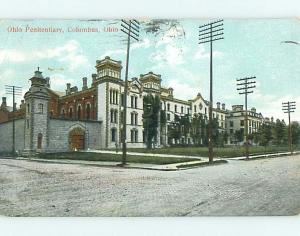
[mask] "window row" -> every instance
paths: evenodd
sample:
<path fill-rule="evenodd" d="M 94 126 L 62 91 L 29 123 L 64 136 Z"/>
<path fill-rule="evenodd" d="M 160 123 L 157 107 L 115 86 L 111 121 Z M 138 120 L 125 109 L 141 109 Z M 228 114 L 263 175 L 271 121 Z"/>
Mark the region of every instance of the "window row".
<path fill-rule="evenodd" d="M 83 110 L 82 105 L 78 105 L 77 107 L 77 111 L 74 112 L 73 106 L 69 107 L 68 111 L 67 112 L 64 108 L 61 110 L 61 114 L 62 118 L 79 119 L 77 120 L 86 119 L 88 120 L 91 119 L 91 105 L 89 102 L 86 106 L 85 111 Z"/>
<path fill-rule="evenodd" d="M 132 112 L 131 115 L 131 125 L 138 125 L 138 114 L 136 112 Z"/>
<path fill-rule="evenodd" d="M 115 109 L 111 109 L 110 113 L 110 117 L 111 123 L 119 123 L 117 122 L 118 116 L 118 111 Z"/>
<path fill-rule="evenodd" d="M 138 131 L 137 129 L 134 129 L 130 130 L 130 142 L 135 143 L 139 142 L 138 141 Z M 117 130 L 116 128 L 112 128 L 111 131 L 111 142 L 117 142 Z M 121 134 L 122 136 L 122 131 Z"/>
<path fill-rule="evenodd" d="M 109 96 L 110 105 L 111 104 L 116 104 L 117 106 L 118 102 L 118 97 L 119 99 L 118 92 L 119 94 L 118 90 L 114 89 L 110 89 Z"/>

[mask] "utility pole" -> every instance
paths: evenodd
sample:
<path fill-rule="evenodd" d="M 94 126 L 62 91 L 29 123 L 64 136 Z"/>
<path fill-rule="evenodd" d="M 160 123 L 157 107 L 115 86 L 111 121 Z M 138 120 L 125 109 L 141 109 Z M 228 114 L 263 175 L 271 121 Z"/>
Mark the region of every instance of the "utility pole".
<path fill-rule="evenodd" d="M 286 102 L 283 102 L 282 105 L 282 109 L 284 113 L 288 113 L 289 129 L 289 133 L 288 131 L 289 135 L 288 135 L 289 137 L 289 152 L 290 150 L 291 154 L 293 154 L 292 143 L 292 131 L 290 119 L 290 113 L 295 112 L 296 106 L 296 102 L 294 101 L 290 102 L 291 101 Z"/>
<path fill-rule="evenodd" d="M 127 103 L 128 83 L 128 74 L 129 62 L 130 46 L 130 42 L 131 38 L 137 41 L 138 41 L 139 35 L 139 22 L 135 20 L 121 20 L 121 31 L 127 35 L 127 48 L 126 63 L 125 76 L 124 97 L 123 121 L 122 146 L 122 166 L 125 166 L 127 161 L 127 142 L 126 138 L 127 118 Z"/>
<path fill-rule="evenodd" d="M 209 113 L 209 124 L 208 128 L 209 154 L 209 163 L 213 163 L 213 152 L 212 131 L 212 120 L 213 88 L 213 42 L 219 40 L 224 39 L 223 36 L 223 20 L 218 20 L 213 22 L 199 26 L 199 44 L 211 43 L 210 44 L 210 92 Z"/>
<path fill-rule="evenodd" d="M 15 96 L 22 96 L 22 87 L 20 87 L 12 85 L 5 85 L 5 88 L 6 94 L 11 95 L 13 95 L 13 102 L 12 119 L 13 120 L 12 127 L 12 140 L 13 138 L 12 147 L 12 153 L 14 156 L 16 151 L 15 148 L 15 117 L 16 107 L 15 100 Z"/>
<path fill-rule="evenodd" d="M 253 90 L 250 90 L 256 87 L 254 84 L 257 82 L 253 80 L 257 77 L 253 76 L 251 77 L 247 77 L 239 79 L 237 79 L 237 82 L 240 82 L 241 80 L 241 83 L 237 83 L 237 87 L 238 85 L 237 91 L 243 91 L 238 93 L 240 94 L 244 94 L 245 96 L 245 109 L 244 122 L 245 127 L 244 132 L 246 143 L 245 147 L 246 151 L 246 157 L 248 160 L 249 156 L 249 149 L 248 130 L 248 94 L 253 93 Z"/>

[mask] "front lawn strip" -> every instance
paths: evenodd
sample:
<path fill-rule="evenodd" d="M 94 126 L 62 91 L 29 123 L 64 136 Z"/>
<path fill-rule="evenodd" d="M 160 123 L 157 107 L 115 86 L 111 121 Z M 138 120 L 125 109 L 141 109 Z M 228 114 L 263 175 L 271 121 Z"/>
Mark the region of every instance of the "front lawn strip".
<path fill-rule="evenodd" d="M 42 153 L 35 156 L 36 158 L 47 159 L 56 160 L 54 159 L 61 160 L 59 159 L 75 160 L 94 161 L 121 162 L 122 160 L 122 155 L 106 153 L 99 153 L 77 152 L 65 152 L 63 153 Z M 176 163 L 180 163 L 190 161 L 199 161 L 199 158 L 188 158 L 190 159 L 184 158 L 173 157 L 155 156 L 143 156 L 141 153 L 141 156 L 133 155 L 127 155 L 127 162 L 130 163 L 137 163 L 150 164 L 163 165 Z"/>

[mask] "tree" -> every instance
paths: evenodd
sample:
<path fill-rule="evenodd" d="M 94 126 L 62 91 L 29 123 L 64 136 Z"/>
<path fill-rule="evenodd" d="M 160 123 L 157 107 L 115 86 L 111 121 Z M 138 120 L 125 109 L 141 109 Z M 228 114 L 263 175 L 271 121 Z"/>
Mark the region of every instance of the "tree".
<path fill-rule="evenodd" d="M 285 121 L 280 121 L 278 118 L 272 128 L 273 138 L 275 144 L 279 145 L 283 144 L 285 139 L 286 133 L 286 128 L 287 128 L 285 123 L 283 122 Z"/>
<path fill-rule="evenodd" d="M 269 144 L 272 139 L 272 129 L 271 125 L 267 124 L 262 124 L 260 129 L 259 132 L 259 144 L 265 147 L 265 149 L 268 144 Z"/>
<path fill-rule="evenodd" d="M 157 131 L 159 123 L 160 102 L 160 98 L 156 95 L 154 96 L 151 94 L 147 94 L 149 95 L 144 96 L 143 103 L 144 110 L 143 121 L 143 125 L 146 136 L 147 146 L 148 149 L 152 148 L 152 145 L 156 138 L 158 133 Z"/>
<path fill-rule="evenodd" d="M 244 134 L 243 129 L 239 129 L 241 130 L 236 130 L 234 134 L 235 141 L 238 142 L 242 142 L 244 138 Z"/>
<path fill-rule="evenodd" d="M 300 140 L 300 124 L 297 122 L 293 122 L 291 123 L 292 135 L 292 144 L 295 145 L 299 144 Z"/>
<path fill-rule="evenodd" d="M 207 134 L 205 120 L 201 114 L 197 114 L 195 113 L 191 121 L 191 135 L 196 145 L 201 145 L 201 143 L 205 144 L 209 143 L 207 141 Z M 202 139 L 202 143 L 201 141 Z"/>

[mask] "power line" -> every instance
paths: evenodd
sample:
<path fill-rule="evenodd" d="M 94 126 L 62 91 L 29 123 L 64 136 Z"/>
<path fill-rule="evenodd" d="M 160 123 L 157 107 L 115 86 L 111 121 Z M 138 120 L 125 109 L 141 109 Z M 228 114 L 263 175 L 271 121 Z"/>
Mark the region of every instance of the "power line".
<path fill-rule="evenodd" d="M 253 90 L 255 87 L 256 81 L 253 80 L 257 78 L 254 76 L 250 77 L 244 77 L 246 78 L 237 79 L 237 87 L 238 87 L 237 90 L 238 90 L 240 95 L 245 95 L 245 113 L 244 117 L 245 129 L 245 137 L 246 143 L 245 147 L 246 151 L 246 158 L 249 158 L 249 149 L 248 130 L 248 94 L 254 93 L 253 92 L 252 88 Z"/>
<path fill-rule="evenodd" d="M 223 19 L 212 22 L 199 26 L 199 44 L 211 43 L 210 44 L 210 92 L 209 113 L 209 124 L 208 128 L 209 156 L 209 163 L 213 163 L 213 151 L 212 132 L 212 128 L 213 124 L 212 119 L 212 115 L 213 93 L 213 42 L 219 40 L 224 39 L 223 34 Z"/>
<path fill-rule="evenodd" d="M 127 35 L 127 47 L 126 64 L 125 77 L 124 96 L 124 100 L 123 119 L 123 123 L 122 144 L 122 166 L 125 166 L 127 161 L 127 142 L 126 137 L 127 129 L 126 131 L 127 111 L 127 103 L 128 83 L 128 75 L 129 61 L 130 47 L 130 43 L 131 39 L 138 41 L 139 37 L 139 22 L 133 19 L 134 20 L 121 20 L 121 31 Z"/>

